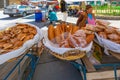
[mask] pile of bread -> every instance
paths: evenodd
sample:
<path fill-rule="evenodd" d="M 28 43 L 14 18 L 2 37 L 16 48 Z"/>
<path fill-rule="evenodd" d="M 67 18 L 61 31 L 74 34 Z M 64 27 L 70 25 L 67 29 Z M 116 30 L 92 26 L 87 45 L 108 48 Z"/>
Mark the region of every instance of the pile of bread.
<path fill-rule="evenodd" d="M 96 25 L 95 30 L 98 34 L 99 36 L 105 39 L 107 39 L 119 44 L 120 44 L 120 29 L 110 26 L 107 26 L 110 24 L 108 22 L 104 22 L 99 20 L 97 22 L 96 20 Z"/>
<path fill-rule="evenodd" d="M 88 32 L 89 30 L 87 32 L 87 29 L 78 29 L 80 28 L 74 25 L 69 23 L 70 24 L 64 23 L 62 23 L 60 24 L 55 25 L 57 26 L 49 25 L 48 30 L 48 39 L 54 43 L 54 44 L 58 44 L 60 48 L 61 47 L 64 48 L 68 48 L 83 47 L 84 48 L 85 47 L 94 39 L 94 35 L 93 32 Z"/>
<path fill-rule="evenodd" d="M 25 24 L 18 24 L 14 26 L 3 31 L 0 31 L 0 54 L 3 54 L 17 49 L 21 47 L 23 44 L 24 43 L 28 40 L 32 39 L 35 35 L 37 32 L 35 28 L 29 25 Z"/>

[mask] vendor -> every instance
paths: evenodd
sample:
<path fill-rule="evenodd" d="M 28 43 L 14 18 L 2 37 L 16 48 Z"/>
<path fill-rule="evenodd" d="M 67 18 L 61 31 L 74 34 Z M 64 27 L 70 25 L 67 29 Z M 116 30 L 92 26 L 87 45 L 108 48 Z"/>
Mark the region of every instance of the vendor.
<path fill-rule="evenodd" d="M 77 21 L 77 24 L 76 25 L 80 27 L 78 28 L 85 27 L 86 24 L 90 24 L 95 25 L 95 21 L 96 19 L 93 13 L 92 14 L 92 10 L 93 10 L 91 5 L 87 5 L 86 8 L 87 9 L 83 12 L 82 12 Z"/>

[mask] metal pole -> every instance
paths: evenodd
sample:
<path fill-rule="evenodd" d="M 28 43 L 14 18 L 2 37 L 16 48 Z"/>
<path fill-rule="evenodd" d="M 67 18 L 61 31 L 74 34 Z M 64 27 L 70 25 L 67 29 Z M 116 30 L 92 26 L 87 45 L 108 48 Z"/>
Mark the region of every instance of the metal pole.
<path fill-rule="evenodd" d="M 4 0 L 4 7 L 6 7 L 6 0 Z"/>

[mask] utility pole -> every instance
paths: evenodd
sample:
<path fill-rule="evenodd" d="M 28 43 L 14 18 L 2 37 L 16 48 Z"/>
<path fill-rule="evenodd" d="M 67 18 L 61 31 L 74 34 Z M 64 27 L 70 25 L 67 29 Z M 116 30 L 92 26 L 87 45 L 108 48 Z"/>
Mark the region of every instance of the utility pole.
<path fill-rule="evenodd" d="M 4 0 L 4 7 L 6 7 L 6 0 Z"/>

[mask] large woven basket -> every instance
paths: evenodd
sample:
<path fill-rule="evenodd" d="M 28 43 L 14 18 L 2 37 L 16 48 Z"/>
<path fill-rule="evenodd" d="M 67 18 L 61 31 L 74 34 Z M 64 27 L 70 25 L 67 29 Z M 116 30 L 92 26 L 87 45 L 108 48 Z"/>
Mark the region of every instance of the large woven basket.
<path fill-rule="evenodd" d="M 84 57 L 86 52 L 85 51 L 81 51 L 77 49 L 73 50 L 70 50 L 66 52 L 63 54 L 56 53 L 52 51 L 48 48 L 45 46 L 44 45 L 44 49 L 48 51 L 48 53 L 50 53 L 51 54 L 57 58 L 61 59 L 62 60 L 69 60 L 70 61 L 82 58 L 83 57 Z"/>

